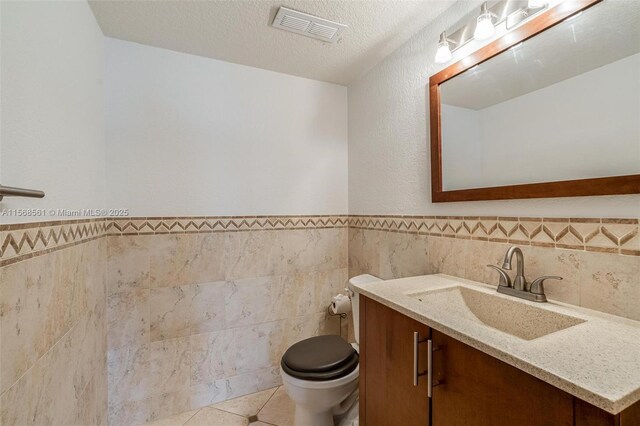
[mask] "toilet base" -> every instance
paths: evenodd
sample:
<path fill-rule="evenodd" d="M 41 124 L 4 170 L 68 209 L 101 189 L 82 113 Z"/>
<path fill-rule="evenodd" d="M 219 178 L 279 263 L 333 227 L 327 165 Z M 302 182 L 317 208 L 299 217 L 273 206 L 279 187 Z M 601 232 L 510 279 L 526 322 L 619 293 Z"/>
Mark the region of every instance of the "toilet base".
<path fill-rule="evenodd" d="M 331 411 L 328 411 L 319 413 L 310 411 L 299 405 L 296 405 L 295 409 L 294 426 L 305 426 L 309 425 L 318 426 L 334 426 L 333 415 Z"/>

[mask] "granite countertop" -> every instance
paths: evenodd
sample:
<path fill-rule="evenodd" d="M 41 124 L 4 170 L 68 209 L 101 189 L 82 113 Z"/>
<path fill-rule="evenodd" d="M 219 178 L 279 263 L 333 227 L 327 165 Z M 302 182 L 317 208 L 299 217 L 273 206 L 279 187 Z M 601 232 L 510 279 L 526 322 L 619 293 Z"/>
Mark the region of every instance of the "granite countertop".
<path fill-rule="evenodd" d="M 360 293 L 477 349 L 524 371 L 612 414 L 617 414 L 640 399 L 640 322 L 552 301 L 547 303 L 530 302 L 496 293 L 494 286 L 442 274 L 438 274 L 383 281 L 361 285 L 354 285 Z M 420 301 L 415 295 L 425 292 L 449 288 L 458 286 L 465 287 L 498 297 L 504 298 L 538 308 L 570 316 L 585 322 L 529 341 L 488 326 L 477 320 L 453 311 L 447 306 L 423 296 Z"/>

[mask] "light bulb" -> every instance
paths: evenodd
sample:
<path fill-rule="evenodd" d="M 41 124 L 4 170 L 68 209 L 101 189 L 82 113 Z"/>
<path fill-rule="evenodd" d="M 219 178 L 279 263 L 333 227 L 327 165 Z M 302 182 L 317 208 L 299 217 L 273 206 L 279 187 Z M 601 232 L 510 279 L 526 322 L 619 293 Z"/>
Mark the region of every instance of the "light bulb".
<path fill-rule="evenodd" d="M 439 64 L 448 62 L 452 57 L 452 54 L 448 45 L 449 44 L 444 44 L 446 45 L 439 45 L 435 58 L 435 62 Z"/>
<path fill-rule="evenodd" d="M 548 2 L 548 0 L 528 0 L 528 8 L 531 9 L 537 9 L 546 6 Z"/>
<path fill-rule="evenodd" d="M 486 2 L 484 2 L 481 8 L 481 12 L 477 19 L 476 27 L 474 33 L 474 40 L 484 40 L 490 38 L 494 34 L 495 28 L 492 19 L 493 16 L 491 12 L 488 11 L 488 7 Z"/>
<path fill-rule="evenodd" d="M 452 58 L 452 54 L 450 48 L 449 43 L 446 36 L 446 32 L 441 32 L 440 39 L 438 45 L 437 51 L 435 57 L 435 62 L 439 64 L 448 62 Z"/>

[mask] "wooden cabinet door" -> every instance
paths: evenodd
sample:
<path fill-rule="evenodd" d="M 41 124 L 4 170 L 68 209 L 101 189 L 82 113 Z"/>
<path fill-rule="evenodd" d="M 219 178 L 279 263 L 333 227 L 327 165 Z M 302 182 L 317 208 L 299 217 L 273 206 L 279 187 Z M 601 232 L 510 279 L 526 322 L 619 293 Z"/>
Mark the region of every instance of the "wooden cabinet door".
<path fill-rule="evenodd" d="M 573 397 L 566 393 L 522 371 L 439 332 L 432 330 L 433 347 L 434 380 L 442 382 L 434 387 L 431 404 L 433 426 L 530 426 L 573 426 Z"/>
<path fill-rule="evenodd" d="M 419 377 L 418 386 L 413 386 L 414 332 L 419 332 L 421 340 L 429 337 L 429 327 L 361 295 L 360 297 L 360 424 L 368 426 L 388 425 L 393 426 L 427 426 L 429 422 L 429 402 L 427 396 L 426 375 Z M 419 371 L 427 371 L 427 344 L 419 344 Z"/>

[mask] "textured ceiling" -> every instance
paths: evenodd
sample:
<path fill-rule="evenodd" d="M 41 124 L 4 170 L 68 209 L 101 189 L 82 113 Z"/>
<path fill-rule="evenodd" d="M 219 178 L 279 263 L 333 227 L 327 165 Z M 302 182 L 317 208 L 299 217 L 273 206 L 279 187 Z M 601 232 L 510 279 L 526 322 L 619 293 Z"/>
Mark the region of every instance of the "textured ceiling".
<path fill-rule="evenodd" d="M 91 7 L 103 32 L 106 36 L 168 49 L 339 84 L 346 85 L 361 75 L 427 24 L 451 4 L 452 0 L 391 1 L 387 0 L 231 0 L 196 1 L 177 0 L 171 1 L 101 1 L 90 1 Z M 345 24 L 349 26 L 335 45 L 270 27 L 279 5 Z"/>

